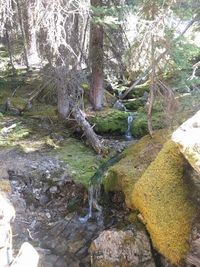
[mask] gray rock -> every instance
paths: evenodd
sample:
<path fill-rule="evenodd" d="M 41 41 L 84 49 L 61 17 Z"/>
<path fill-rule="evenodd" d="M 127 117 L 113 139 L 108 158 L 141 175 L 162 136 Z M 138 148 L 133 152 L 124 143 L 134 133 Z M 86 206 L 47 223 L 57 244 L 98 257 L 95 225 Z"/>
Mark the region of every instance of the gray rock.
<path fill-rule="evenodd" d="M 49 189 L 50 193 L 54 194 L 58 192 L 58 190 L 57 186 L 53 186 Z"/>
<path fill-rule="evenodd" d="M 198 111 L 195 115 L 182 124 L 173 134 L 172 136 L 172 140 L 179 145 L 180 150 L 185 157 L 191 165 L 197 172 L 200 176 L 200 111 Z"/>
<path fill-rule="evenodd" d="M 118 110 L 125 111 L 126 111 L 126 108 L 123 103 L 121 103 L 118 99 L 113 106 L 113 108 Z"/>
<path fill-rule="evenodd" d="M 151 253 L 151 248 L 148 236 L 144 231 L 138 231 L 134 233 L 132 230 L 121 231 L 113 230 L 108 230 L 102 232 L 97 239 L 93 241 L 90 248 L 91 258 L 91 262 L 92 266 L 99 267 L 105 267 L 109 266 L 110 267 L 123 266 L 132 267 L 130 266 L 139 267 L 156 267 Z"/>

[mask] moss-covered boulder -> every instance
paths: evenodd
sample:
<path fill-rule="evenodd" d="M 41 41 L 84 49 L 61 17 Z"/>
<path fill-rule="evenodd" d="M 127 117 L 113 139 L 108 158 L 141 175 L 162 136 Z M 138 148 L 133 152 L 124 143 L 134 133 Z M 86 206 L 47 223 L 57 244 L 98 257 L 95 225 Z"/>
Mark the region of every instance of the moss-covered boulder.
<path fill-rule="evenodd" d="M 123 102 L 123 103 L 128 110 L 133 111 L 137 111 L 140 107 L 144 107 L 145 106 L 145 102 L 146 102 L 144 98 L 138 98 L 133 99 L 130 99 L 126 101 Z"/>
<path fill-rule="evenodd" d="M 155 158 L 157 154 L 163 145 L 166 141 L 168 137 L 167 130 L 160 130 L 155 133 L 153 137 L 147 136 L 144 137 L 139 141 L 135 144 L 131 145 L 128 149 L 123 152 L 122 159 L 116 164 L 109 169 L 104 179 L 104 186 L 106 191 L 123 191 L 125 195 L 125 198 L 127 206 L 134 209 L 134 204 L 132 201 L 132 193 L 134 186 L 137 181 L 142 175 L 146 169 Z"/>
<path fill-rule="evenodd" d="M 148 93 L 150 89 L 150 82 L 148 81 L 140 85 L 135 86 L 135 88 L 128 94 L 128 98 L 141 97 L 143 96 L 146 91 Z"/>
<path fill-rule="evenodd" d="M 20 112 L 24 111 L 27 107 L 28 103 L 27 100 L 26 100 L 21 97 L 11 97 L 13 98 L 9 98 L 9 99 L 11 106 L 12 107 L 19 111 Z"/>
<path fill-rule="evenodd" d="M 189 248 L 188 242 L 190 236 L 192 223 L 195 211 L 194 205 L 189 201 L 190 189 L 188 185 L 187 177 L 185 177 L 184 172 L 187 167 L 187 164 L 183 156 L 180 152 L 176 144 L 172 141 L 168 141 L 158 155 L 135 185 L 132 195 L 132 203 L 138 208 L 141 213 L 154 245 L 158 250 L 161 253 L 174 264 L 178 264 L 184 259 Z"/>
<path fill-rule="evenodd" d="M 133 113 L 135 114 L 135 118 L 132 124 L 131 131 L 133 136 L 137 138 L 139 138 L 147 134 L 148 134 L 148 129 L 147 116 L 144 110 L 144 108 L 140 108 L 137 112 Z M 156 130 L 161 129 L 166 127 L 164 116 L 164 114 L 156 111 L 155 109 L 153 112 L 152 120 L 153 124 L 153 129 Z"/>
<path fill-rule="evenodd" d="M 128 112 L 121 111 L 114 109 L 103 109 L 105 110 L 94 113 L 91 113 L 88 117 L 90 123 L 94 124 L 94 128 L 97 133 L 102 134 L 114 134 L 121 135 L 125 134 L 128 128 L 128 124 L 127 119 L 130 113 Z M 131 131 L 134 138 L 139 138 L 147 134 L 148 134 L 147 117 L 146 112 L 145 114 L 144 108 L 139 108 L 138 112 L 134 112 L 134 119 L 131 127 Z M 160 129 L 165 127 L 165 121 L 164 123 L 163 113 L 162 113 L 155 111 L 153 113 L 153 126 L 155 130 Z"/>
<path fill-rule="evenodd" d="M 119 134 L 123 134 L 126 132 L 128 124 L 127 126 L 127 123 L 128 113 L 113 109 L 105 109 L 105 110 L 91 114 L 89 117 L 89 121 L 94 124 L 94 128 L 97 133 L 103 134 L 110 133 Z"/>

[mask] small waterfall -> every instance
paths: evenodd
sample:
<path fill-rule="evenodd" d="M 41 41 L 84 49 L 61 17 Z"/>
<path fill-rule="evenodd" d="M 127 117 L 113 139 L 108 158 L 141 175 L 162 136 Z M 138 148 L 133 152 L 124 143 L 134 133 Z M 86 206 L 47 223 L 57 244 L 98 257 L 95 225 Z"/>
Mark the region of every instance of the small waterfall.
<path fill-rule="evenodd" d="M 102 207 L 98 204 L 98 200 L 100 196 L 101 186 L 101 184 L 90 185 L 88 192 L 89 193 L 88 198 L 89 210 L 85 217 L 80 217 L 79 219 L 82 223 L 86 223 L 91 217 L 92 219 L 93 213 L 93 208 L 94 208 L 99 212 L 99 216 L 97 217 L 102 217 Z"/>
<path fill-rule="evenodd" d="M 99 196 L 100 198 L 102 179 L 104 174 L 107 169 L 115 163 L 119 161 L 121 158 L 121 154 L 117 154 L 101 165 L 97 171 L 91 179 L 90 184 L 88 191 L 88 201 L 89 209 L 87 214 L 83 217 L 81 217 L 79 218 L 80 222 L 85 223 L 91 218 L 93 217 L 93 208 L 98 211 L 98 220 L 101 224 L 102 220 L 102 215 L 103 207 L 98 204 Z"/>
<path fill-rule="evenodd" d="M 129 141 L 133 140 L 133 135 L 132 137 L 131 129 L 132 123 L 134 119 L 134 114 L 131 114 L 131 112 L 128 116 L 127 120 L 128 124 L 128 126 L 125 136 L 126 140 Z"/>

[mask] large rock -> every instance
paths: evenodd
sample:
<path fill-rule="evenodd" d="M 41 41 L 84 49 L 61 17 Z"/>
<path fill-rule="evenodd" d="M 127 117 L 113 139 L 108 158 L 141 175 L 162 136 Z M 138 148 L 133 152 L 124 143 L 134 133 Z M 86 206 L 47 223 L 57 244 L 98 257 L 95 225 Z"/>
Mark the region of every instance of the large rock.
<path fill-rule="evenodd" d="M 182 152 L 184 156 L 195 170 L 200 174 L 200 111 L 198 111 L 195 115 L 182 124 L 173 134 L 172 136 L 172 140 L 178 144 L 179 146 L 180 151 Z"/>
<path fill-rule="evenodd" d="M 185 171 L 188 167 L 187 163 L 177 146 L 174 142 L 170 140 L 164 146 L 155 159 L 147 169 L 135 185 L 132 197 L 132 201 L 142 214 L 143 219 L 150 234 L 153 244 L 161 254 L 162 254 L 173 263 L 177 264 L 185 260 L 187 253 L 189 250 L 189 241 L 194 217 L 196 210 L 194 205 L 189 198 L 191 194 L 191 188 L 188 177 Z"/>
<path fill-rule="evenodd" d="M 136 143 L 131 145 L 129 148 L 124 151 L 122 155 L 122 159 L 116 164 L 110 167 L 103 181 L 105 190 L 108 191 L 124 191 L 126 204 L 129 208 L 134 208 L 134 204 L 132 201 L 132 192 L 134 188 L 135 184 L 150 164 L 156 157 L 161 148 L 168 138 L 168 132 L 165 130 L 161 130 L 154 133 L 153 138 L 146 136 Z"/>
<path fill-rule="evenodd" d="M 193 183 L 191 198 L 196 201 L 199 206 L 200 200 L 200 182 L 199 184 L 200 178 L 200 110 L 195 115 L 182 124 L 172 135 L 172 140 L 177 143 L 179 148 L 181 152 L 190 164 L 195 171 L 190 170 L 190 177 Z M 187 255 L 186 262 L 188 267 L 193 266 L 200 266 L 200 233 L 199 212 L 193 222 L 192 232 L 190 240 L 190 250 Z"/>
<path fill-rule="evenodd" d="M 122 231 L 112 230 L 108 230 L 102 232 L 97 239 L 95 239 L 91 245 L 90 249 L 91 257 L 91 265 L 97 267 L 115 267 L 119 266 L 134 267 L 154 267 L 155 265 L 151 252 L 151 248 L 150 244 L 149 239 L 144 231 L 138 231 L 134 232 L 131 230 Z"/>

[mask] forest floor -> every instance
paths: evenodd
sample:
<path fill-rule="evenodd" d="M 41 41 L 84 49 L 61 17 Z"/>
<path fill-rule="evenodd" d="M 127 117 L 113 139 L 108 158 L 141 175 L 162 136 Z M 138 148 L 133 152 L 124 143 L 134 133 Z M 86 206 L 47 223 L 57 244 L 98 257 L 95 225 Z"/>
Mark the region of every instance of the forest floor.
<path fill-rule="evenodd" d="M 88 251 L 92 240 L 104 229 L 115 227 L 122 228 L 131 223 L 129 219 L 129 212 L 125 206 L 123 197 L 120 193 L 107 196 L 104 205 L 104 224 L 97 211 L 92 220 L 86 223 L 81 223 L 79 218 L 88 212 L 88 187 L 90 179 L 98 169 L 108 158 L 122 150 L 136 140 L 126 142 L 124 136 L 104 136 L 104 142 L 110 149 L 111 153 L 105 158 L 98 155 L 88 146 L 84 137 L 70 128 L 65 124 L 58 121 L 54 105 L 45 104 L 37 101 L 29 111 L 16 115 L 0 112 L 0 176 L 1 182 L 0 189 L 7 191 L 16 211 L 16 218 L 13 224 L 13 237 L 14 251 L 17 252 L 23 242 L 27 241 L 34 245 L 41 256 L 41 266 L 56 267 L 90 266 L 90 259 Z M 18 88 L 14 81 L 9 79 L 0 84 L 0 104 L 3 104 L 8 97 L 12 96 L 17 87 L 16 95 L 24 98 L 30 94 L 33 88 L 30 80 L 26 79 L 26 84 L 18 79 Z M 200 96 L 198 92 L 194 94 L 185 93 L 178 97 L 181 103 L 176 116 L 176 125 L 178 125 L 200 108 L 199 103 Z"/>

